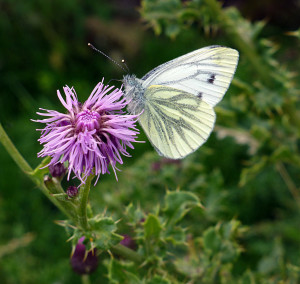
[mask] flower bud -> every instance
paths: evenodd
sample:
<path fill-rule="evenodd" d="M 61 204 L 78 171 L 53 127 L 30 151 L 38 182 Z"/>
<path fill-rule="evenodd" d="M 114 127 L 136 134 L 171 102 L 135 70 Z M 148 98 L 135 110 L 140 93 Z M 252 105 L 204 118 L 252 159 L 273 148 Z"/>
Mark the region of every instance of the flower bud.
<path fill-rule="evenodd" d="M 85 238 L 81 238 L 77 244 L 74 252 L 71 258 L 70 263 L 72 268 L 76 273 L 81 274 L 89 274 L 96 270 L 98 266 L 98 258 L 96 254 L 96 249 L 92 250 L 87 253 L 85 245 L 83 243 L 83 239 Z"/>
<path fill-rule="evenodd" d="M 66 169 L 67 168 L 65 168 L 63 163 L 58 163 L 53 165 L 54 164 L 49 165 L 49 171 L 52 176 L 52 177 L 56 177 L 61 178 L 65 175 Z"/>
<path fill-rule="evenodd" d="M 72 198 L 78 195 L 78 188 L 75 186 L 69 186 L 67 190 L 66 189 L 66 193 L 70 199 L 71 198 Z"/>
<path fill-rule="evenodd" d="M 126 234 L 122 234 L 122 235 L 124 238 L 120 243 L 120 244 L 133 250 L 136 250 L 137 246 L 135 241 L 134 241 L 132 237 Z"/>

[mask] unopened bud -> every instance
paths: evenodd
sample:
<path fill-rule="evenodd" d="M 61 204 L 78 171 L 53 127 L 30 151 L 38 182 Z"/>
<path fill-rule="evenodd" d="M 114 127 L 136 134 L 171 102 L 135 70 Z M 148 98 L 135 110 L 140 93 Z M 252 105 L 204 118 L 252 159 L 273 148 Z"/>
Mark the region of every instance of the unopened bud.
<path fill-rule="evenodd" d="M 60 178 L 64 176 L 66 171 L 66 168 L 65 168 L 63 163 L 56 163 L 58 164 L 50 165 L 49 166 L 49 171 L 52 176 L 52 177 L 56 177 Z"/>
<path fill-rule="evenodd" d="M 83 242 L 82 238 L 81 238 L 76 246 L 74 253 L 71 258 L 70 262 L 73 269 L 76 273 L 81 274 L 89 274 L 96 270 L 98 266 L 98 258 L 96 254 L 96 249 L 89 251 L 86 255 L 86 248 Z"/>
<path fill-rule="evenodd" d="M 78 188 L 75 186 L 69 186 L 67 190 L 66 191 L 66 195 L 67 193 L 68 197 L 72 198 L 78 195 Z"/>
<path fill-rule="evenodd" d="M 129 248 L 133 250 L 136 250 L 137 246 L 135 241 L 134 241 L 132 237 L 126 234 L 122 234 L 122 235 L 124 238 L 120 243 L 120 244 Z"/>

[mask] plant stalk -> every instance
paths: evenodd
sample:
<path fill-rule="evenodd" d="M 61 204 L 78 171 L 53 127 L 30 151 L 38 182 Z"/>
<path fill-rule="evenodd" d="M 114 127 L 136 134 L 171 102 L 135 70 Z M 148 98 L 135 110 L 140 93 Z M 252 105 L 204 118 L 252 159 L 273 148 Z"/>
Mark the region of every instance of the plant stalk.
<path fill-rule="evenodd" d="M 73 219 L 72 217 L 65 207 L 49 193 L 49 191 L 45 185 L 44 183 L 43 176 L 42 177 L 38 177 L 36 176 L 38 175 L 34 174 L 33 170 L 30 166 L 17 149 L 13 143 L 8 136 L 0 122 L 0 142 L 18 166 L 33 182 L 56 207 L 67 216 L 71 219 Z"/>
<path fill-rule="evenodd" d="M 120 244 L 118 244 L 110 249 L 112 252 L 125 258 L 135 262 L 137 263 L 141 263 L 143 262 L 143 258 L 141 255 L 134 251 Z"/>
<path fill-rule="evenodd" d="M 88 225 L 87 208 L 89 196 L 90 189 L 92 178 L 93 180 L 94 176 L 92 173 L 91 175 L 87 177 L 85 184 L 80 188 L 79 199 L 80 204 L 78 209 L 78 222 L 81 227 L 84 231 L 88 230 Z"/>

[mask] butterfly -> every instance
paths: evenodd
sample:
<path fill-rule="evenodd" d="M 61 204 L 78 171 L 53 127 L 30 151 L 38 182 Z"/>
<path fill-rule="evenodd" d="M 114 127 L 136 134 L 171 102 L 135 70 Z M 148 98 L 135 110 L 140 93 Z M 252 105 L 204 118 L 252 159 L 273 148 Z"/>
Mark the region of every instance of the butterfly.
<path fill-rule="evenodd" d="M 137 114 L 141 113 L 138 120 L 149 140 L 159 155 L 172 159 L 181 159 L 195 151 L 207 140 L 211 133 L 216 120 L 216 116 L 213 107 L 221 101 L 231 82 L 237 66 L 239 55 L 238 51 L 233 49 L 221 46 L 208 46 L 191 52 L 158 66 L 146 74 L 142 79 L 138 79 L 135 75 L 125 75 L 123 79 L 125 97 L 128 102 L 128 111 L 133 114 Z"/>

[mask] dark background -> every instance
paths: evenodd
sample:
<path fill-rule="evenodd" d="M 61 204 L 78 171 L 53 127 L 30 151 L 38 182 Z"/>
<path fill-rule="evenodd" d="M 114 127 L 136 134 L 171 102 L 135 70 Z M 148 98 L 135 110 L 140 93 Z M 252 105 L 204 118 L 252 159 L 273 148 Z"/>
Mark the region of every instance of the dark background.
<path fill-rule="evenodd" d="M 84 101 L 97 83 L 105 76 L 105 83 L 112 79 L 122 79 L 124 72 L 104 57 L 90 49 L 87 45 L 89 41 L 119 63 L 124 58 L 131 72 L 140 77 L 159 64 L 200 47 L 221 42 L 226 46 L 226 39 L 201 35 L 191 28 L 173 41 L 163 36 L 155 36 L 138 14 L 139 1 L 81 1 L 77 0 L 53 1 L 38 0 L 26 1 L 16 1 L 0 0 L 0 120 L 3 126 L 21 153 L 34 168 L 39 162 L 35 154 L 42 149 L 37 140 L 40 134 L 34 130 L 40 126 L 29 120 L 38 117 L 35 113 L 39 107 L 64 111 L 56 95 L 56 89 L 62 90 L 62 85 L 74 86 L 80 100 Z M 2 258 L 0 248 L 0 283 L 76 283 L 80 282 L 69 266 L 70 245 L 65 242 L 66 236 L 62 229 L 54 224 L 52 220 L 63 219 L 62 215 L 32 184 L 20 171 L 1 145 L 0 148 L 0 246 L 3 250 L 13 240 L 17 241 L 17 248 L 12 247 Z M 300 68 L 294 60 L 299 57 L 297 40 L 282 36 L 285 32 L 299 28 L 300 20 L 300 1 L 238 1 L 232 0 L 224 2 L 225 6 L 235 5 L 245 18 L 254 21 L 266 18 L 268 22 L 263 34 L 278 41 L 289 51 L 284 55 L 288 65 L 295 71 Z M 277 201 L 272 200 L 271 194 L 265 193 L 265 196 L 260 196 L 262 207 L 243 208 L 239 214 L 245 223 L 254 223 L 264 219 L 277 218 L 275 213 L 268 211 Z M 130 166 L 146 152 L 153 150 L 148 142 L 144 144 L 137 144 L 132 159 L 125 160 L 125 165 Z M 25 244 L 22 238 L 29 231 L 34 237 L 30 244 Z M 93 196 L 95 205 L 101 186 L 101 182 Z M 98 276 L 106 273 L 101 265 Z M 213 136 L 209 145 L 218 144 Z M 227 141 L 226 148 L 229 153 L 231 142 Z M 233 177 L 228 183 L 235 183 L 237 177 Z M 111 81 L 119 87 L 118 81 Z M 244 70 L 238 70 L 238 74 L 242 74 Z M 145 136 L 141 136 L 140 140 L 146 140 Z M 252 196 L 243 197 L 250 200 Z"/>

